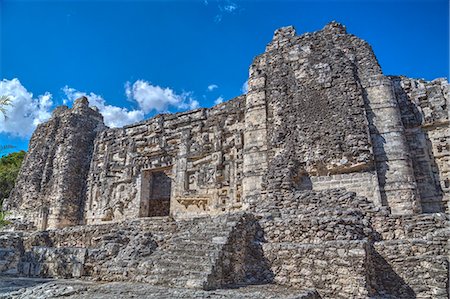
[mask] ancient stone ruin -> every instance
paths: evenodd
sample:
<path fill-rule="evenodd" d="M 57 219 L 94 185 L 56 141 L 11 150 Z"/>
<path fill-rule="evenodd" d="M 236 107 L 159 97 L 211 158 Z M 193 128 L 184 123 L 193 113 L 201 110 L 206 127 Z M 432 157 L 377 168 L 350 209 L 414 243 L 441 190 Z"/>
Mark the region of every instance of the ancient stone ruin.
<path fill-rule="evenodd" d="M 14 223 L 0 235 L 0 274 L 14 276 L 92 279 L 106 281 L 134 281 L 157 285 L 206 290 L 256 284 L 280 285 L 309 291 L 299 298 L 449 298 L 449 273 L 450 143 L 448 82 L 444 79 L 429 81 L 384 75 L 369 44 L 346 32 L 345 26 L 332 22 L 319 31 L 298 36 L 293 27 L 278 28 L 263 54 L 256 57 L 250 67 L 247 93 L 211 108 L 172 114 L 161 114 L 140 123 L 113 129 L 105 127 L 102 117 L 86 98 L 79 98 L 72 108 L 58 107 L 49 121 L 36 129 L 14 190 L 4 205 Z"/>

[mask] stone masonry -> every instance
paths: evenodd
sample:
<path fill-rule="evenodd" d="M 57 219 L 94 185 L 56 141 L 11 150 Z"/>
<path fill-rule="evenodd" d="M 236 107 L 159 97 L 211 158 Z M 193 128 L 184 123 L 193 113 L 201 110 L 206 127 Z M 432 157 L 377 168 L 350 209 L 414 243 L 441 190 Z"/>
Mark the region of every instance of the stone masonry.
<path fill-rule="evenodd" d="M 93 149 L 93 143 L 97 133 L 105 128 L 101 114 L 94 108 L 89 108 L 87 98 L 81 98 L 75 101 L 72 109 L 62 106 L 55 109 L 51 119 L 46 123 L 39 125 L 31 138 L 28 152 L 16 183 L 16 187 L 4 204 L 4 208 L 12 213 L 12 217 L 25 222 L 33 228 L 43 230 L 50 228 L 58 228 L 78 224 L 82 221 L 83 207 L 86 195 L 86 181 Z"/>
<path fill-rule="evenodd" d="M 250 67 L 247 93 L 213 107 L 174 114 L 161 114 L 140 123 L 113 129 L 105 127 L 101 115 L 83 98 L 78 99 L 72 108 L 58 107 L 49 121 L 36 129 L 14 190 L 4 204 L 13 224 L 0 233 L 0 274 L 30 277 L 77 278 L 99 281 L 126 281 L 157 286 L 208 290 L 258 284 L 295 290 L 303 289 L 314 298 L 449 298 L 450 129 L 448 82 L 444 79 L 429 81 L 384 75 L 369 44 L 346 31 L 343 25 L 332 22 L 319 31 L 298 36 L 292 26 L 278 29 L 263 54 L 256 57 Z M 236 291 L 235 298 L 247 298 L 243 291 Z"/>

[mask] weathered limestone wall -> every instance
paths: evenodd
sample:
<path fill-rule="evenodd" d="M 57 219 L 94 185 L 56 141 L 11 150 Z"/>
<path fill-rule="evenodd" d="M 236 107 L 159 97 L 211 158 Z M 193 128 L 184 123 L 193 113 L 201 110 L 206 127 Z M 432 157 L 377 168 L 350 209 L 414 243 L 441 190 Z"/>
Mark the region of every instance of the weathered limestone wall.
<path fill-rule="evenodd" d="M 382 72 L 369 46 L 361 40 L 346 33 L 342 25 L 331 23 L 322 30 L 314 33 L 296 37 L 294 27 L 287 27 L 277 30 L 265 53 L 255 58 L 250 69 L 246 99 L 246 129 L 244 141 L 244 175 L 243 186 L 245 201 L 254 207 L 264 200 L 267 192 L 276 192 L 280 190 L 301 189 L 321 190 L 340 186 L 367 196 L 380 205 L 381 201 L 369 132 L 369 123 L 365 113 L 365 92 L 362 87 L 358 75 L 366 76 Z M 359 56 L 367 53 L 372 54 L 364 59 Z"/>
<path fill-rule="evenodd" d="M 88 180 L 88 192 L 85 210 L 85 219 L 88 224 L 150 216 L 160 198 L 162 193 L 167 200 L 168 192 L 161 189 L 169 188 L 170 198 L 170 214 L 177 217 L 217 213 L 236 210 L 242 208 L 242 170 L 243 159 L 242 155 L 244 126 L 244 100 L 242 96 L 210 109 L 202 109 L 170 115 L 160 115 L 147 121 L 119 129 L 106 130 L 96 139 L 93 158 Z M 166 179 L 164 185 L 151 183 L 151 177 L 169 177 L 170 181 Z"/>
<path fill-rule="evenodd" d="M 30 144 L 30 150 L 15 189 L 5 206 L 16 218 L 33 219 L 25 225 L 40 229 L 69 226 L 82 222 L 89 224 L 153 216 L 189 217 L 248 209 L 253 210 L 262 202 L 271 198 L 270 193 L 295 190 L 323 190 L 342 187 L 366 197 L 379 206 L 387 206 L 393 214 L 448 211 L 450 185 L 448 83 L 444 80 L 429 82 L 398 77 L 384 77 L 371 47 L 366 42 L 348 33 L 343 25 L 332 22 L 319 31 L 297 36 L 293 27 L 285 27 L 276 31 L 265 52 L 255 58 L 250 68 L 247 94 L 212 108 L 168 115 L 160 115 L 143 122 L 117 129 L 104 129 L 99 113 L 87 107 L 86 99 L 78 101 L 73 109 L 59 108 L 52 119 L 38 128 Z"/>
<path fill-rule="evenodd" d="M 359 206 L 371 207 L 374 211 L 384 211 L 376 208 L 366 199 L 340 189 L 322 191 L 302 191 L 280 194 L 275 194 L 269 204 L 258 212 L 262 217 L 260 222 L 264 232 L 263 250 L 273 273 L 275 282 L 280 284 L 298 287 L 305 286 L 316 288 L 323 298 L 361 298 L 375 294 L 374 290 L 370 289 L 372 278 L 372 266 L 367 262 L 374 233 L 362 210 Z"/>
<path fill-rule="evenodd" d="M 410 149 L 414 172 L 417 184 L 417 188 L 420 194 L 422 211 L 427 213 L 449 211 L 450 195 L 450 142 L 449 101 L 448 82 L 444 79 L 439 79 L 429 82 L 422 80 L 416 80 L 403 77 L 391 77 L 394 86 L 394 90 L 401 113 L 401 118 L 405 131 L 407 141 Z"/>
<path fill-rule="evenodd" d="M 1 276 L 8 275 L 14 276 L 20 273 L 20 265 L 24 252 L 24 248 L 22 236 L 23 235 L 19 233 L 8 232 L 4 233 L 0 233 L 0 272 Z"/>
<path fill-rule="evenodd" d="M 82 206 L 85 200 L 86 180 L 92 155 L 93 145 L 97 132 L 104 128 L 103 118 L 99 112 L 89 107 L 86 97 L 76 100 L 72 109 L 63 106 L 58 108 L 54 111 L 51 119 L 47 122 L 38 126 L 30 141 L 29 149 L 18 176 L 15 188 L 10 196 L 4 203 L 4 209 L 11 213 L 11 218 L 24 222 L 26 226 L 44 230 L 48 228 L 56 228 L 79 224 L 82 220 Z"/>
<path fill-rule="evenodd" d="M 370 130 L 375 158 L 382 203 L 390 207 L 393 214 L 409 214 L 421 212 L 420 199 L 418 193 L 410 156 L 409 148 L 406 140 L 405 131 L 401 121 L 400 110 L 398 106 L 390 79 L 380 74 L 368 78 L 363 82 L 366 93 L 366 104 L 367 115 L 370 125 Z"/>
<path fill-rule="evenodd" d="M 261 216 L 260 224 L 264 232 L 263 250 L 274 276 L 274 281 L 281 284 L 293 286 L 309 286 L 317 289 L 323 298 L 341 298 L 373 296 L 393 296 L 397 298 L 448 298 L 448 260 L 450 229 L 450 224 L 448 215 L 438 213 L 417 215 L 391 215 L 386 207 L 377 207 L 367 199 L 341 189 L 339 190 L 286 192 L 282 194 L 273 194 L 274 198 L 266 203 L 257 213 Z"/>
<path fill-rule="evenodd" d="M 276 274 L 274 281 L 279 284 L 297 287 L 305 287 L 317 289 L 322 298 L 364 298 L 370 294 L 366 286 L 369 284 L 368 277 L 369 268 L 366 262 L 367 256 L 368 245 L 366 241 L 337 241 L 335 242 L 325 242 L 316 245 L 304 244 L 291 244 L 287 243 L 271 244 L 264 245 L 264 249 L 267 254 L 273 270 Z"/>
<path fill-rule="evenodd" d="M 361 196 L 371 199 L 376 205 L 381 206 L 381 202 L 378 178 L 376 172 L 372 171 L 373 172 L 356 172 L 345 174 L 338 174 L 326 176 L 320 176 L 302 177 L 302 180 L 297 185 L 299 190 L 316 190 L 318 191 L 323 190 L 345 188 L 346 190 L 354 192 Z"/>
<path fill-rule="evenodd" d="M 379 241 L 374 243 L 371 257 L 376 275 L 374 283 L 376 287 L 380 292 L 384 291 L 400 298 L 448 298 L 449 294 L 448 284 L 449 278 L 450 223 L 448 215 L 437 213 L 431 214 L 398 216 L 386 215 L 375 215 L 371 219 L 372 226 L 376 230 L 380 237 Z"/>
<path fill-rule="evenodd" d="M 267 132 L 268 123 L 266 89 L 266 77 L 260 64 L 264 64 L 264 62 L 259 62 L 257 57 L 249 69 L 248 91 L 245 98 L 245 121 L 243 159 L 243 179 L 242 186 L 243 190 L 244 202 L 250 206 L 257 205 L 262 196 L 264 175 L 267 171 L 268 165 L 268 155 Z"/>
<path fill-rule="evenodd" d="M 267 282 L 262 275 L 267 275 L 261 248 L 254 240 L 259 229 L 258 223 L 254 216 L 239 213 L 174 220 L 167 217 L 152 217 L 116 223 L 71 227 L 61 229 L 29 233 L 19 237 L 21 252 L 14 257 L 15 264 L 0 273 L 4 274 L 13 269 L 22 276 L 63 278 L 74 278 L 89 277 L 93 279 L 105 281 L 137 281 L 181 287 L 211 289 L 233 284 Z M 13 242 L 0 244 L 6 252 Z"/>
<path fill-rule="evenodd" d="M 366 196 L 378 205 L 388 206 L 393 214 L 407 214 L 442 211 L 448 200 L 448 86 L 445 80 L 428 83 L 413 83 L 415 90 L 411 89 L 411 83 L 402 83 L 384 75 L 370 46 L 364 41 L 346 32 L 345 27 L 336 23 L 330 23 L 322 30 L 296 37 L 294 27 L 287 27 L 277 30 L 265 53 L 255 58 L 250 68 L 249 89 L 246 99 L 246 130 L 244 141 L 244 198 L 253 206 L 265 198 L 266 193 L 292 189 L 304 189 L 323 190 L 327 188 L 342 187 Z M 411 116 L 407 109 L 425 111 L 412 126 L 408 120 Z M 431 147 L 425 144 L 429 134 L 434 135 Z M 340 175 L 337 182 L 332 175 Z M 407 85 L 407 92 L 401 87 Z M 431 100 L 426 100 L 428 93 Z"/>

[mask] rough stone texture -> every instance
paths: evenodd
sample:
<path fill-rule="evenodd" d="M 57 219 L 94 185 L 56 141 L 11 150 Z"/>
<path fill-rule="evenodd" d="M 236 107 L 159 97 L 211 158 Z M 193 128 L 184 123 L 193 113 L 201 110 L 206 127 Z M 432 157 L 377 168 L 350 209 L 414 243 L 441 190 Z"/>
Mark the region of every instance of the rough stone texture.
<path fill-rule="evenodd" d="M 448 104 L 449 98 L 448 82 L 444 79 L 437 79 L 431 82 L 400 77 L 391 77 L 402 118 L 402 122 L 405 129 L 406 137 L 412 156 L 414 172 L 421 200 L 421 206 L 424 213 L 449 211 L 450 197 L 450 120 Z"/>
<path fill-rule="evenodd" d="M 450 235 L 449 216 L 444 214 L 430 214 L 399 216 L 390 215 L 388 209 L 378 207 L 363 197 L 359 197 L 354 193 L 337 189 L 324 191 L 300 191 L 276 196 L 258 211 L 261 216 L 260 223 L 265 232 L 264 255 L 271 266 L 275 282 L 286 285 L 316 288 L 324 298 L 392 297 L 397 298 L 446 298 L 448 294 L 448 242 Z"/>
<path fill-rule="evenodd" d="M 93 142 L 97 132 L 104 128 L 103 119 L 100 113 L 88 106 L 87 98 L 83 97 L 76 100 L 72 109 L 63 106 L 56 109 L 48 122 L 39 125 L 31 138 L 28 151 L 17 179 L 16 186 L 9 197 L 4 203 L 4 209 L 12 213 L 11 218 L 23 221 L 25 226 L 29 226 L 39 229 L 56 228 L 79 224 L 82 220 L 83 211 L 82 206 L 85 201 L 86 189 L 86 181 L 93 149 Z"/>
<path fill-rule="evenodd" d="M 319 31 L 297 36 L 293 27 L 278 28 L 265 52 L 255 58 L 250 68 L 247 94 L 211 108 L 157 116 L 143 122 L 117 129 L 104 128 L 99 114 L 87 106 L 85 99 L 80 99 L 72 109 L 58 108 L 49 123 L 39 126 L 30 144 L 30 151 L 14 191 L 5 205 L 16 218 L 8 230 L 24 231 L 5 233 L 0 239 L 1 273 L 38 277 L 73 278 L 107 281 L 130 281 L 173 287 L 169 297 L 210 296 L 246 298 L 246 290 L 254 290 L 253 284 L 265 284 L 259 297 L 269 296 L 279 287 L 316 289 L 304 296 L 327 298 L 448 298 L 450 229 L 449 212 L 450 169 L 448 83 L 443 79 L 427 81 L 384 75 L 369 44 L 346 32 L 345 26 L 332 22 Z M 118 288 L 128 289 L 130 285 L 82 286 L 79 293 L 75 281 L 72 286 L 47 284 L 15 293 L 20 298 L 44 292 L 69 292 L 66 296 L 116 296 Z M 208 290 L 238 286 L 242 289 L 206 293 L 185 288 Z M 148 286 L 156 297 L 167 289 Z"/>
<path fill-rule="evenodd" d="M 150 215 L 149 208 L 157 199 L 152 199 L 151 195 L 159 190 L 148 190 L 153 174 L 163 171 L 171 180 L 170 201 L 171 214 L 177 217 L 183 217 L 202 214 L 215 214 L 227 211 L 235 211 L 241 209 L 242 205 L 241 199 L 243 127 L 243 106 L 246 99 L 242 96 L 209 109 L 202 109 L 170 115 L 160 115 L 145 122 L 119 129 L 112 129 L 102 132 L 96 140 L 94 148 L 94 155 L 88 180 L 88 191 L 85 212 L 85 219 L 87 224 L 113 220 L 116 221 Z M 158 188 L 163 188 L 159 183 Z"/>
<path fill-rule="evenodd" d="M 3 275 L 15 275 L 19 274 L 19 267 L 22 257 L 24 253 L 23 240 L 21 234 L 15 233 L 0 233 L 0 273 Z"/>
<path fill-rule="evenodd" d="M 31 298 L 40 299 L 65 298 L 80 299 L 104 299 L 117 298 L 126 299 L 137 298 L 160 299 L 185 298 L 214 298 L 223 299 L 227 298 L 234 299 L 259 299 L 263 298 L 274 299 L 319 299 L 320 295 L 315 290 L 294 290 L 283 287 L 271 286 L 253 286 L 242 288 L 208 291 L 156 286 L 140 283 L 111 283 L 101 284 L 76 280 L 52 280 L 22 279 L 13 281 L 8 279 L 0 279 L 0 299 L 27 299 Z"/>

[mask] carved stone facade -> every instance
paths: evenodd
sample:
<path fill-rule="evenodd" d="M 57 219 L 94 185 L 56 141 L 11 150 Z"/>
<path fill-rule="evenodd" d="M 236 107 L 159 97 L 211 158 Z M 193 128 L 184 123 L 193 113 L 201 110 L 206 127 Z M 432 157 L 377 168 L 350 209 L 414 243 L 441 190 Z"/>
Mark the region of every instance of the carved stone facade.
<path fill-rule="evenodd" d="M 143 122 L 116 129 L 105 128 L 98 112 L 88 107 L 85 98 L 77 100 L 73 109 L 59 108 L 49 122 L 38 127 L 30 143 L 30 149 L 20 173 L 16 188 L 4 207 L 11 212 L 15 229 L 41 230 L 79 225 L 50 233 L 36 233 L 24 237 L 25 250 L 31 257 L 18 263 L 19 250 L 8 263 L 27 275 L 58 272 L 47 255 L 74 254 L 76 262 L 64 277 L 87 276 L 103 279 L 144 281 L 156 284 L 209 288 L 242 283 L 276 283 L 289 286 L 315 288 L 323 298 L 355 298 L 390 295 L 401 298 L 444 298 L 448 295 L 448 252 L 450 196 L 450 145 L 448 81 L 441 79 L 427 81 L 384 75 L 369 44 L 346 32 L 345 26 L 332 22 L 319 31 L 297 36 L 293 27 L 278 28 L 265 52 L 255 58 L 250 68 L 247 94 L 210 108 L 156 116 Z M 74 247 L 88 250 L 60 251 L 57 247 Z M 204 260 L 196 255 L 208 252 L 212 258 Z M 29 268 L 46 263 L 49 269 Z M 44 252 L 38 246 L 51 248 Z"/>
<path fill-rule="evenodd" d="M 99 135 L 94 144 L 94 152 L 87 184 L 87 199 L 85 209 L 85 219 L 87 224 L 151 216 L 153 212 L 148 210 L 159 205 L 155 201 L 162 200 L 151 195 L 163 191 L 165 200 L 170 202 L 170 214 L 176 217 L 184 217 L 234 211 L 242 209 L 242 177 L 243 159 L 242 155 L 244 126 L 243 125 L 245 97 L 239 97 L 210 109 L 199 109 L 194 111 L 172 115 L 159 115 L 147 121 L 119 129 L 106 130 Z M 152 182 L 162 177 L 166 177 L 165 182 Z M 170 189 L 162 191 L 164 187 Z"/>

